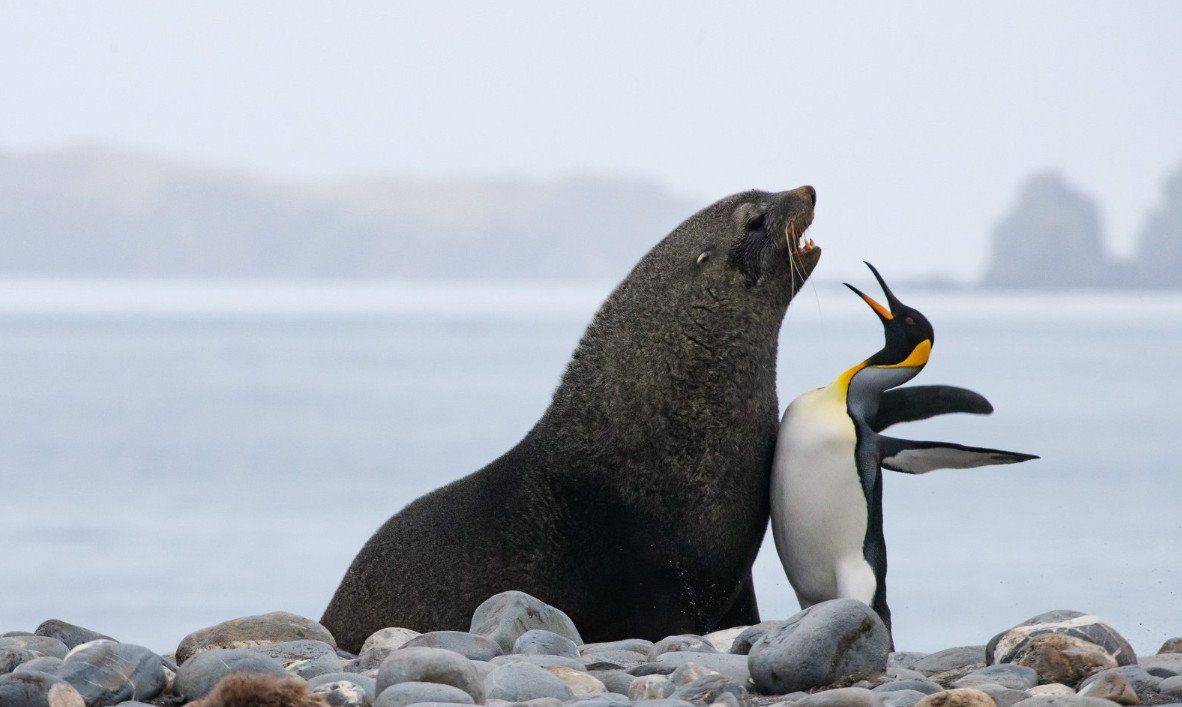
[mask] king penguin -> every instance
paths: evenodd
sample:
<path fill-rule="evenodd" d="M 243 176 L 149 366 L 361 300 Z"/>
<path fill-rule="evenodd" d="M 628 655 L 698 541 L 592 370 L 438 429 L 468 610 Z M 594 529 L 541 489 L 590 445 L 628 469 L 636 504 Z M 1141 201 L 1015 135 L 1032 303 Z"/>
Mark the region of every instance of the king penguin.
<path fill-rule="evenodd" d="M 932 326 L 920 312 L 899 302 L 872 264 L 866 263 L 880 284 L 889 308 L 846 283 L 878 316 L 884 328 L 885 346 L 877 353 L 846 370 L 831 385 L 801 394 L 786 408 L 779 430 L 773 465 L 770 500 L 774 542 L 788 578 L 803 608 L 834 598 L 855 598 L 872 607 L 890 629 L 891 623 L 885 584 L 887 561 L 882 512 L 882 468 L 918 475 L 940 468 L 963 468 L 1020 462 L 1038 458 L 1033 455 L 941 442 L 911 441 L 878 434 L 890 425 L 953 412 L 988 414 L 993 408 L 985 398 L 971 390 L 943 385 L 896 388 L 915 377 L 928 362 L 935 338 Z"/>

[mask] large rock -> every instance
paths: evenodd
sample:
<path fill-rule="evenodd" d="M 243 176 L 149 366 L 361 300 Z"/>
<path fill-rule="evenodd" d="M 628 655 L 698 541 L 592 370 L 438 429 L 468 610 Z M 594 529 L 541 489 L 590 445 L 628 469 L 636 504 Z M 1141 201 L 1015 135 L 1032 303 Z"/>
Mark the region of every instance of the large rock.
<path fill-rule="evenodd" d="M 1126 679 L 1118 673 L 1106 670 L 1103 675 L 1091 682 L 1079 692 L 1079 696 L 1090 697 L 1109 700 L 1122 705 L 1132 705 L 1139 704 L 1140 700 L 1137 693 Z"/>
<path fill-rule="evenodd" d="M 482 688 L 480 675 L 469 659 L 451 650 L 426 647 L 404 648 L 394 651 L 380 666 L 376 682 L 376 692 L 380 696 L 387 687 L 404 682 L 429 682 L 450 685 L 468 693 L 475 702 L 481 702 L 485 696 Z"/>
<path fill-rule="evenodd" d="M 473 704 L 472 697 L 465 691 L 452 685 L 426 682 L 412 682 L 399 683 L 392 685 L 381 692 L 374 703 L 374 707 L 405 707 L 412 704 L 429 703 L 464 704 Z"/>
<path fill-rule="evenodd" d="M 1098 681 L 1106 679 L 1112 675 L 1116 675 L 1125 680 L 1132 687 L 1142 702 L 1154 702 L 1154 696 L 1158 691 L 1162 679 L 1150 674 L 1142 667 L 1138 665 L 1128 665 L 1101 671 L 1083 681 L 1077 689 L 1082 697 L 1088 687 Z"/>
<path fill-rule="evenodd" d="M 993 637 L 986 646 L 986 659 L 989 664 L 1016 662 L 1016 658 L 1030 641 L 1036 637 L 1050 633 L 1060 634 L 1073 637 L 1100 647 L 1120 666 L 1136 664 L 1137 657 L 1129 643 L 1113 628 L 1098 617 L 1071 610 L 1054 610 L 1031 618 Z"/>
<path fill-rule="evenodd" d="M 34 634 L 6 637 L 0 638 L 0 650 L 9 649 L 27 650 L 41 656 L 64 658 L 70 649 L 61 641 L 55 637 L 39 636 Z"/>
<path fill-rule="evenodd" d="M 453 631 L 435 631 L 422 634 L 409 640 L 402 646 L 403 648 L 420 647 L 440 648 L 453 651 L 473 660 L 488 661 L 495 657 L 502 655 L 503 651 L 497 643 L 485 636 L 467 632 Z"/>
<path fill-rule="evenodd" d="M 61 658 L 46 656 L 41 656 L 20 664 L 13 672 L 38 672 L 56 675 L 59 671 L 63 663 Z"/>
<path fill-rule="evenodd" d="M 1045 633 L 1031 638 L 1009 654 L 1009 663 L 1030 667 L 1035 670 L 1042 682 L 1076 684 L 1084 678 L 1101 670 L 1118 667 L 1115 657 L 1104 648 L 1090 641 L 1064 633 Z"/>
<path fill-rule="evenodd" d="M 177 663 L 185 663 L 194 653 L 204 650 L 219 648 L 250 648 L 266 644 L 305 639 L 322 641 L 336 648 L 335 638 L 321 625 L 310 619 L 287 612 L 277 611 L 260 615 L 237 618 L 195 631 L 181 640 L 176 652 Z"/>
<path fill-rule="evenodd" d="M 35 635 L 50 637 L 58 639 L 70 649 L 87 642 L 100 639 L 115 640 L 109 636 L 57 619 L 50 619 L 41 623 L 35 630 Z"/>
<path fill-rule="evenodd" d="M 492 700 L 497 699 L 512 702 L 521 702 L 543 698 L 554 698 L 560 700 L 568 700 L 574 698 L 570 688 L 557 677 L 546 669 L 528 663 L 516 662 L 497 666 L 484 679 L 484 693 L 487 699 Z"/>
<path fill-rule="evenodd" d="M 87 707 L 84 699 L 73 686 L 57 677 L 44 673 L 28 672 L 0 676 L 0 704 L 4 707 Z"/>
<path fill-rule="evenodd" d="M 837 599 L 816 604 L 792 617 L 780 628 L 768 633 L 753 646 L 748 656 L 748 668 L 758 691 L 767 694 L 781 694 L 862 679 L 885 670 L 891 643 L 890 633 L 876 613 L 863 603 L 853 599 Z"/>
<path fill-rule="evenodd" d="M 175 684 L 175 691 L 190 701 L 206 696 L 226 676 L 233 673 L 243 673 L 257 675 L 267 675 L 279 678 L 288 676 L 283 666 L 275 659 L 252 650 L 240 649 L 215 648 L 201 651 L 193 655 L 179 666 Z"/>
<path fill-rule="evenodd" d="M 918 702 L 916 707 L 995 707 L 995 702 L 989 695 L 982 691 L 971 688 L 957 688 L 928 695 Z"/>
<path fill-rule="evenodd" d="M 523 634 L 532 629 L 544 629 L 566 637 L 581 645 L 583 641 L 571 619 L 562 611 L 520 591 L 507 591 L 493 596 L 483 602 L 473 613 L 469 632 L 485 635 L 497 642 L 505 652 L 510 652 L 515 641 Z"/>
<path fill-rule="evenodd" d="M 786 622 L 778 619 L 773 621 L 765 621 L 746 628 L 736 637 L 728 652 L 741 655 L 747 655 L 750 651 L 751 647 L 761 639 L 769 632 L 781 629 Z"/>
<path fill-rule="evenodd" d="M 57 676 L 74 686 L 90 707 L 113 705 L 129 700 L 150 700 L 161 693 L 166 683 L 163 660 L 159 655 L 142 646 L 105 639 L 98 639 L 75 647 L 68 653 L 58 671 Z"/>
<path fill-rule="evenodd" d="M 1164 642 L 1157 652 L 1158 654 L 1175 653 L 1182 654 L 1182 637 L 1173 637 Z"/>
<path fill-rule="evenodd" d="M 569 638 L 553 632 L 541 629 L 533 629 L 521 635 L 514 643 L 511 653 L 518 654 L 545 655 L 551 655 L 575 658 L 580 658 L 579 646 Z"/>
<path fill-rule="evenodd" d="M 249 649 L 276 659 L 290 673 L 306 680 L 323 674 L 339 672 L 343 664 L 334 647 L 322 641 L 305 639 L 256 646 Z"/>

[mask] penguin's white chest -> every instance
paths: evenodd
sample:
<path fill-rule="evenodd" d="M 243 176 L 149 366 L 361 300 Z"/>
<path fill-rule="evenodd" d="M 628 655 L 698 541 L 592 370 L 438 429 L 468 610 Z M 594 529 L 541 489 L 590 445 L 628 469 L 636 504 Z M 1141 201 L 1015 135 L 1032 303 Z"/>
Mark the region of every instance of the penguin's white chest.
<path fill-rule="evenodd" d="M 876 580 L 872 569 L 864 559 L 863 548 L 868 522 L 867 504 L 855 462 L 856 431 L 846 410 L 844 396 L 834 394 L 833 389 L 821 389 L 801 394 L 786 410 L 780 427 L 772 473 L 771 510 L 774 540 L 785 571 L 803 607 L 832 598 L 851 597 L 870 604 L 875 592 Z"/>

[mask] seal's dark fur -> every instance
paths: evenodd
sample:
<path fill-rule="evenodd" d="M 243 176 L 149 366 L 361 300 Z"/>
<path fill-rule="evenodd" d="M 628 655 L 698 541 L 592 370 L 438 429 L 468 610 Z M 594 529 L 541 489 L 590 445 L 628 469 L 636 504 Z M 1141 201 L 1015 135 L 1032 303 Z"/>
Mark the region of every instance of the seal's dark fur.
<path fill-rule="evenodd" d="M 804 187 L 784 193 L 746 192 L 723 199 L 689 218 L 646 254 L 600 308 L 576 349 L 547 411 L 520 443 L 484 468 L 416 500 L 384 524 L 355 557 L 322 620 L 343 648 L 355 652 L 372 631 L 394 625 L 418 630 L 467 629 L 472 612 L 487 596 L 518 588 L 568 612 L 588 642 L 633 637 L 653 639 L 759 622 L 749 573 L 767 525 L 769 475 L 779 412 L 775 388 L 776 339 L 787 306 L 819 259 L 819 248 L 799 254 L 790 250 L 811 221 L 816 192 Z"/>

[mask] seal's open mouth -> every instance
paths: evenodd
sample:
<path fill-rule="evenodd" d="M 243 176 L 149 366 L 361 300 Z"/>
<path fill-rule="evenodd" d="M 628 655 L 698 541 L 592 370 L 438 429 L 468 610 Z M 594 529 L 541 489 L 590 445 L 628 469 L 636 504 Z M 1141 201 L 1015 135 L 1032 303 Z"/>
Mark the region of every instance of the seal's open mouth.
<path fill-rule="evenodd" d="M 813 212 L 811 208 L 803 212 L 795 214 L 788 218 L 783 227 L 785 240 L 789 251 L 792 255 L 801 255 L 809 253 L 819 248 L 811 238 L 805 239 L 804 234 L 813 221 Z"/>

